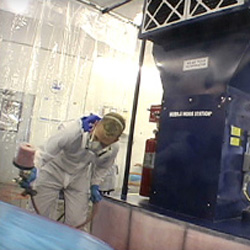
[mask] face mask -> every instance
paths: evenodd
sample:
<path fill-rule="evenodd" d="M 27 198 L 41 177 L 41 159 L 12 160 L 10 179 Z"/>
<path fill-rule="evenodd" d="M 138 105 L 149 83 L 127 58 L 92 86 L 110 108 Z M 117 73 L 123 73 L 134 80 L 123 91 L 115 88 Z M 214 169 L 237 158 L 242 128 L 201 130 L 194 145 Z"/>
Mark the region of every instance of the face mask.
<path fill-rule="evenodd" d="M 103 148 L 102 144 L 98 141 L 97 140 L 93 140 L 94 136 L 94 134 L 92 134 L 88 140 L 86 146 L 87 150 L 88 149 L 92 152 L 97 156 L 99 157 L 107 153 L 110 149 L 110 148 L 109 146 L 104 148 Z"/>
<path fill-rule="evenodd" d="M 103 149 L 103 148 L 100 142 L 98 141 L 90 141 L 88 147 L 89 149 L 95 153 L 98 153 L 99 151 Z"/>

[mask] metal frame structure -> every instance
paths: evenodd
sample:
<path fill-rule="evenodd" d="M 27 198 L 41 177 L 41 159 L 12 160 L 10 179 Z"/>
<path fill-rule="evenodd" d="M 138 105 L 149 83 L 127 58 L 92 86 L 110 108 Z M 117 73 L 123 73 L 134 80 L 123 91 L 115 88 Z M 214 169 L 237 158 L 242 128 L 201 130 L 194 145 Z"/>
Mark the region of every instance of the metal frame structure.
<path fill-rule="evenodd" d="M 201 16 L 206 15 L 234 7 L 239 6 L 244 4 L 244 0 L 147 0 L 145 3 L 145 10 L 142 27 L 141 33 L 144 34 L 148 32 L 154 31 L 160 28 L 166 27 L 176 23 L 195 18 Z"/>

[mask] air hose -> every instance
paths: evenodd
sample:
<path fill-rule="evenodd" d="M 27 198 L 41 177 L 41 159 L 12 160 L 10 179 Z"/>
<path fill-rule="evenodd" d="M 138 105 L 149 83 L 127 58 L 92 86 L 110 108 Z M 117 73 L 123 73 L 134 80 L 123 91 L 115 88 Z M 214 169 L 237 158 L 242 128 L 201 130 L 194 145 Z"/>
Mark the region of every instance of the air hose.
<path fill-rule="evenodd" d="M 75 227 L 77 229 L 81 228 L 88 224 L 88 223 L 92 221 L 96 214 L 97 214 L 99 205 L 97 204 L 99 203 L 93 203 L 93 207 L 91 212 L 90 214 L 85 221 L 86 222 L 84 222 L 81 224 Z"/>
<path fill-rule="evenodd" d="M 39 216 L 40 214 L 40 212 L 35 202 L 34 197 L 37 193 L 32 187 L 28 187 L 24 189 L 26 190 L 20 195 L 24 196 L 29 195 L 31 199 L 32 206 L 33 206 L 35 211 Z M 93 205 L 92 210 L 90 214 L 87 218 L 83 223 L 79 225 L 74 227 L 74 228 L 79 229 L 83 227 L 93 220 L 98 211 L 98 203 L 93 203 Z M 58 221 L 66 214 L 64 213 L 56 220 Z"/>

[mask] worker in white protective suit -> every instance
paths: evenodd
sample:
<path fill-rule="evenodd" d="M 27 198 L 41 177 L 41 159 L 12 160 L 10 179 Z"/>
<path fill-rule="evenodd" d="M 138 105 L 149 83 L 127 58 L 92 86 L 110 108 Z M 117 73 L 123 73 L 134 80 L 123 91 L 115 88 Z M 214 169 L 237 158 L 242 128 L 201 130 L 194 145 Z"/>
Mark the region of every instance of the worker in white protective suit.
<path fill-rule="evenodd" d="M 118 152 L 118 140 L 125 128 L 125 121 L 122 116 L 117 113 L 112 112 L 107 114 L 100 120 L 95 116 L 88 116 L 72 122 L 49 139 L 37 152 L 35 161 L 39 171 L 38 177 L 35 182 L 35 187 L 37 194 L 34 198 L 37 207 L 41 215 L 48 217 L 51 216 L 53 205 L 57 201 L 60 190 L 63 190 L 65 206 L 65 223 L 74 227 L 84 222 L 87 217 L 89 198 L 94 204 L 103 199 L 99 191 L 99 186 L 113 165 Z M 90 131 L 91 125 L 94 125 Z"/>
<path fill-rule="evenodd" d="M 101 192 L 101 194 L 110 195 L 111 192 L 115 191 L 116 174 L 117 176 L 118 174 L 118 166 L 117 164 L 113 164 L 113 166 L 111 168 L 110 167 L 106 176 L 100 185 L 99 189 Z"/>

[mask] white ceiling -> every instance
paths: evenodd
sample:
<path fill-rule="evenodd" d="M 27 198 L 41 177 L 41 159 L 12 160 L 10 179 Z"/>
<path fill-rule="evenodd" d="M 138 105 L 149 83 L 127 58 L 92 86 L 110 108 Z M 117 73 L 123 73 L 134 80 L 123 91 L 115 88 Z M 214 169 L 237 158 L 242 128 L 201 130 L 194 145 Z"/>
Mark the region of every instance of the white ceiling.
<path fill-rule="evenodd" d="M 132 21 L 134 20 L 138 13 L 142 13 L 143 10 L 144 0 L 131 0 L 131 1 L 116 8 L 111 11 L 123 17 Z M 89 0 L 89 2 L 95 4 L 99 6 L 103 9 L 105 8 L 114 6 L 120 3 L 122 3 L 126 1 L 124 0 Z"/>

